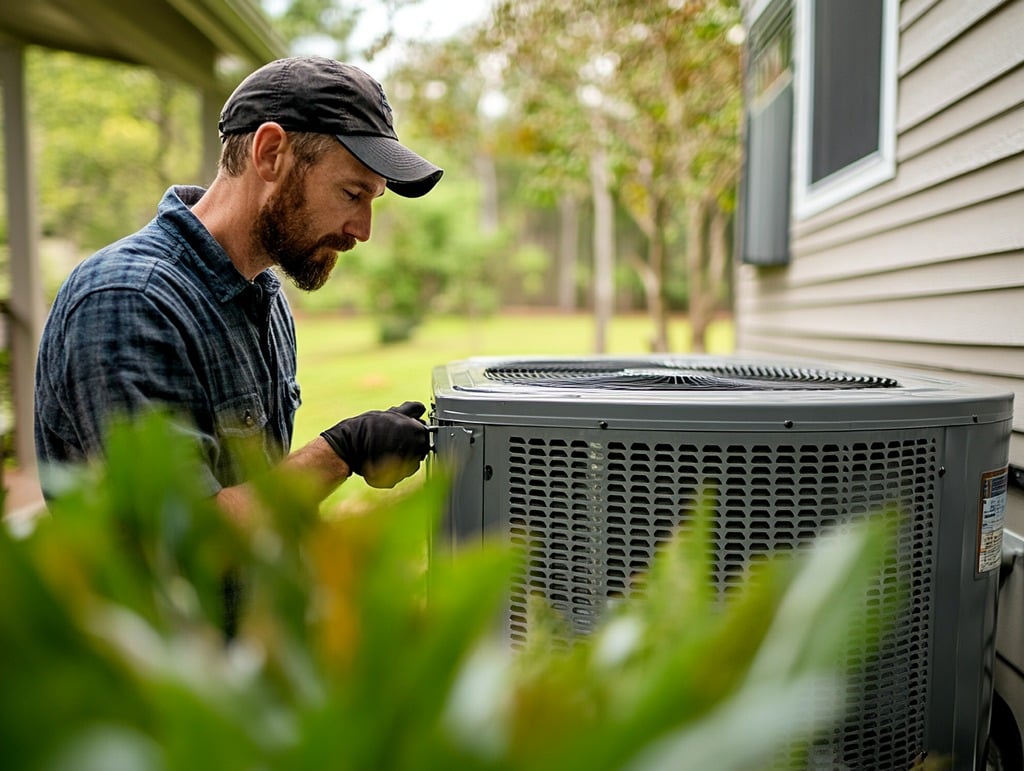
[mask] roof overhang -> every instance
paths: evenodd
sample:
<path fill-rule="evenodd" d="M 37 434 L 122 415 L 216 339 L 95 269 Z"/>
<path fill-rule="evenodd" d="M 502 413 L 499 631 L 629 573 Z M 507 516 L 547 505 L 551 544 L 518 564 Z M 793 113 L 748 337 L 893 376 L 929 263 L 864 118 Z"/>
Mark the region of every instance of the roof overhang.
<path fill-rule="evenodd" d="M 208 91 L 226 93 L 249 71 L 286 53 L 286 44 L 273 30 L 253 0 L 27 0 L 23 2 L 0 3 L 0 41 L 35 45 L 146 66 L 173 76 Z"/>

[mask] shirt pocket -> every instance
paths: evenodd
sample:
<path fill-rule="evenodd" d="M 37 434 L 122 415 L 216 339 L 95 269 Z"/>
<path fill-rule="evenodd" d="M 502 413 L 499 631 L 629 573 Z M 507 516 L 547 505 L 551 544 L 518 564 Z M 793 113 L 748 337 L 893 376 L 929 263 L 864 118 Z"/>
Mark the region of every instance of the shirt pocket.
<path fill-rule="evenodd" d="M 257 435 L 265 431 L 268 419 L 266 411 L 262 401 L 256 393 L 250 393 L 226 400 L 215 406 L 215 413 L 214 418 L 217 432 L 220 436 L 230 438 L 245 438 Z"/>
<path fill-rule="evenodd" d="M 285 404 L 291 417 L 293 417 L 302 403 L 301 394 L 301 389 L 298 382 L 294 380 L 290 380 L 285 385 Z"/>

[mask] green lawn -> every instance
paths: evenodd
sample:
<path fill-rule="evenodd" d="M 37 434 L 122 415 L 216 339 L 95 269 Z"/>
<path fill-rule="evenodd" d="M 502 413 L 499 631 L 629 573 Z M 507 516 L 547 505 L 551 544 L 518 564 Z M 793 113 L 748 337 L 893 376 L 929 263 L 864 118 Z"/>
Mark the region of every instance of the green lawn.
<path fill-rule="evenodd" d="M 382 409 L 412 398 L 429 405 L 432 369 L 454 360 L 476 355 L 586 355 L 594 351 L 594 320 L 586 314 L 523 313 L 502 315 L 479 320 L 451 317 L 432 319 L 416 331 L 414 339 L 407 343 L 384 346 L 377 344 L 375 323 L 366 318 L 321 314 L 301 316 L 297 321 L 299 358 L 298 372 L 303 402 L 297 416 L 294 447 L 300 446 L 340 419 L 370 409 Z M 649 350 L 650 324 L 644 315 L 616 316 L 609 329 L 609 353 L 642 353 Z M 708 348 L 711 353 L 729 353 L 733 347 L 733 329 L 730 321 L 715 322 L 709 333 Z M 671 324 L 670 343 L 677 352 L 689 338 L 686 322 L 682 317 Z"/>

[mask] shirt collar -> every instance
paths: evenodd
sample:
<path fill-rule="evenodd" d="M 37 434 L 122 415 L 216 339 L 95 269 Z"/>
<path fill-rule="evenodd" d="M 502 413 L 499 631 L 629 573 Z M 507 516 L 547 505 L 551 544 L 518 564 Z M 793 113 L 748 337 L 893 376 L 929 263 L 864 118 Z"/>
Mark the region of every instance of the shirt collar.
<path fill-rule="evenodd" d="M 158 206 L 157 220 L 161 226 L 178 234 L 185 240 L 196 259 L 195 268 L 220 303 L 230 301 L 250 288 L 250 283 L 237 269 L 226 252 L 191 210 L 206 191 L 202 187 L 181 185 L 169 188 Z M 280 279 L 268 268 L 256 276 L 252 283 L 258 284 L 269 297 L 276 294 L 281 287 Z"/>

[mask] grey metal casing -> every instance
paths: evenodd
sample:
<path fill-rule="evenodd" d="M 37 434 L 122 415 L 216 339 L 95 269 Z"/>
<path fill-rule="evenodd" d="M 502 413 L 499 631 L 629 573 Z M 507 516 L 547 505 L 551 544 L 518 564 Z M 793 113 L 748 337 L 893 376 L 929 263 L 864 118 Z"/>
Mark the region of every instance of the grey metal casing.
<path fill-rule="evenodd" d="M 998 569 L 978 569 L 983 480 L 1007 466 L 1013 395 L 908 373 L 881 373 L 899 380 L 899 388 L 798 391 L 637 392 L 594 389 L 553 390 L 540 385 L 509 385 L 487 381 L 486 368 L 505 359 L 480 358 L 451 363 L 434 371 L 433 408 L 438 459 L 455 473 L 450 504 L 435 546 L 445 548 L 495 535 L 530 551 L 530 566 L 513 587 L 504 629 L 512 644 L 526 638 L 524 596 L 540 590 L 580 634 L 594 627 L 608 598 L 629 594 L 630 575 L 643 570 L 659 543 L 693 511 L 703 490 L 714 489 L 713 553 L 716 585 L 725 592 L 755 555 L 802 547 L 821 533 L 895 506 L 904 513 L 894 553 L 900 583 L 911 587 L 906 617 L 879 619 L 893 629 L 881 662 L 849 686 L 859 707 L 829 740 L 834 762 L 854 768 L 904 768 L 923 749 L 954 757 L 955 768 L 974 769 L 981 762 L 991 706 Z M 718 358 L 689 357 L 698 366 Z M 786 362 L 803 368 L 812 362 Z"/>

